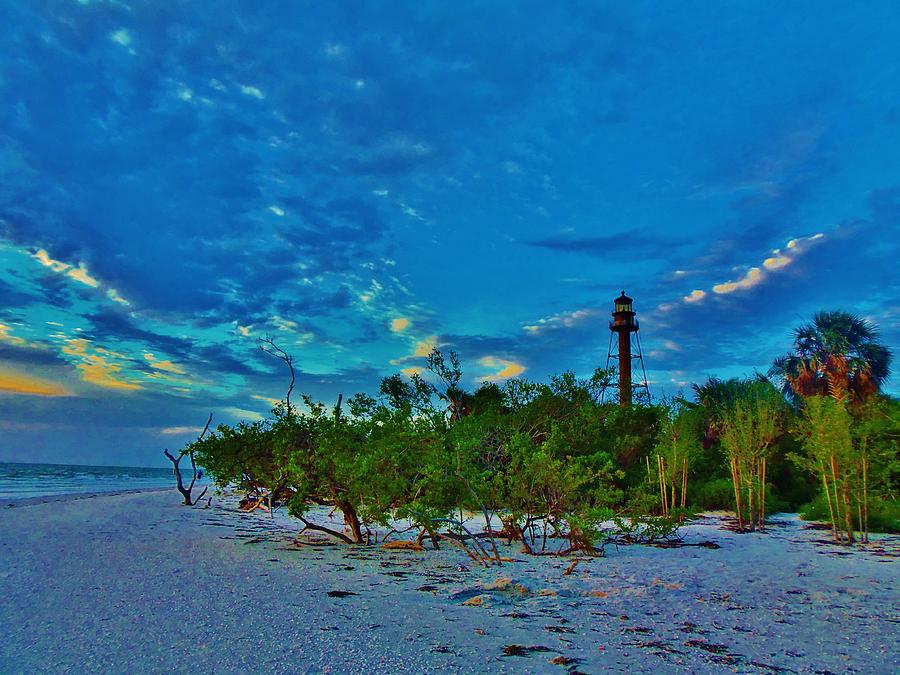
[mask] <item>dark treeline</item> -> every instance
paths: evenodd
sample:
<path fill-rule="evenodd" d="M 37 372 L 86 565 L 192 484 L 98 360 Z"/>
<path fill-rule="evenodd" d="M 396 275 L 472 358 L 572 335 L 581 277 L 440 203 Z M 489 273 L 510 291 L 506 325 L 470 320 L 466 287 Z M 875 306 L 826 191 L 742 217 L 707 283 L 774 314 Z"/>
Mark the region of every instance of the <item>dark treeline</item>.
<path fill-rule="evenodd" d="M 561 552 L 551 541 L 565 541 L 562 552 L 593 552 L 601 536 L 600 523 L 615 518 L 634 535 L 639 523 L 644 533 L 663 532 L 697 509 L 727 509 L 736 512 L 739 530 L 764 529 L 766 513 L 802 509 L 811 517 L 830 519 L 836 541 L 866 540 L 869 528 L 896 530 L 900 403 L 878 391 L 888 372 L 890 352 L 878 343 L 874 327 L 843 312 L 817 314 L 813 323 L 797 330 L 792 352 L 775 362 L 768 376 L 724 381 L 713 379 L 694 387 L 692 397 L 676 397 L 654 405 L 619 406 L 609 395 L 613 372 L 599 369 L 588 379 L 566 372 L 543 382 L 511 379 L 502 385 L 486 382 L 474 391 L 465 391 L 458 355 L 434 350 L 426 361 L 431 378 L 393 376 L 383 379 L 376 397 L 361 394 L 327 405 L 302 395 L 302 407 L 292 402 L 293 360 L 270 341 L 264 346 L 292 369 L 289 393 L 265 421 L 224 425 L 187 447 L 221 485 L 235 485 L 259 502 L 283 504 L 310 529 L 323 531 L 348 543 L 368 543 L 372 524 L 388 528 L 406 518 L 419 530 L 419 542 L 477 543 L 463 525 L 463 512 L 482 514 L 488 526 L 483 555 L 500 559 L 493 542 L 496 535 L 520 542 L 527 553 Z M 341 512 L 345 526 L 341 531 L 306 519 L 310 507 L 327 503 Z"/>

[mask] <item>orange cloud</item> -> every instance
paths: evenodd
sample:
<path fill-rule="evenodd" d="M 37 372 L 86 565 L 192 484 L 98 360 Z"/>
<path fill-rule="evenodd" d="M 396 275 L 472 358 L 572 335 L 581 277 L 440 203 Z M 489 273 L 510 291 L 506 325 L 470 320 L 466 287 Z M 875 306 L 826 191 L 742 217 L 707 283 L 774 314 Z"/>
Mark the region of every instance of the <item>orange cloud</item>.
<path fill-rule="evenodd" d="M 397 317 L 392 320 L 390 327 L 391 331 L 395 333 L 401 333 L 409 327 L 411 322 L 408 318 L 402 317 Z"/>
<path fill-rule="evenodd" d="M 64 262 L 52 259 L 45 249 L 40 249 L 32 255 L 39 263 L 49 268 L 55 272 L 68 276 L 74 280 L 94 288 L 98 287 L 100 283 L 98 280 L 91 276 L 83 262 L 80 262 L 77 267 Z"/>
<path fill-rule="evenodd" d="M 84 262 L 79 261 L 77 266 L 51 258 L 48 252 L 43 249 L 39 249 L 30 255 L 42 265 L 56 273 L 65 275 L 75 281 L 93 288 L 101 288 L 101 282 L 91 275 Z M 115 289 L 107 287 L 106 296 L 113 302 L 127 306 L 132 304 Z"/>
<path fill-rule="evenodd" d="M 144 356 L 147 361 L 154 369 L 183 376 L 185 374 L 185 370 L 170 360 L 165 360 L 157 359 L 153 353 L 145 353 Z"/>
<path fill-rule="evenodd" d="M 80 360 L 74 364 L 80 372 L 84 381 L 101 387 L 120 390 L 136 390 L 142 387 L 138 384 L 120 377 L 121 366 L 111 362 L 97 352 L 112 354 L 95 348 L 91 353 L 91 345 L 87 339 L 66 339 L 67 345 L 61 351 Z"/>
<path fill-rule="evenodd" d="M 714 285 L 712 291 L 718 294 L 726 294 L 741 290 L 748 289 L 760 283 L 764 278 L 761 270 L 757 267 L 751 267 L 743 277 L 736 281 L 730 281 Z"/>
<path fill-rule="evenodd" d="M 257 400 L 263 401 L 267 403 L 271 406 L 274 407 L 283 401 L 278 399 L 261 395 L 254 394 L 250 397 Z"/>
<path fill-rule="evenodd" d="M 0 371 L 0 393 L 43 396 L 66 396 L 70 393 L 60 384 L 9 371 Z"/>
<path fill-rule="evenodd" d="M 420 341 L 416 345 L 413 353 L 413 357 L 427 357 L 437 345 L 437 336 L 432 336 Z"/>
<path fill-rule="evenodd" d="M 12 335 L 10 327 L 0 322 L 0 342 L 5 342 L 19 346 L 24 346 L 27 342 L 22 338 Z"/>
<path fill-rule="evenodd" d="M 494 382 L 514 378 L 522 374 L 527 369 L 524 365 L 516 362 L 492 356 L 485 356 L 478 361 L 485 368 L 500 369 L 495 372 L 482 376 L 480 380 Z"/>

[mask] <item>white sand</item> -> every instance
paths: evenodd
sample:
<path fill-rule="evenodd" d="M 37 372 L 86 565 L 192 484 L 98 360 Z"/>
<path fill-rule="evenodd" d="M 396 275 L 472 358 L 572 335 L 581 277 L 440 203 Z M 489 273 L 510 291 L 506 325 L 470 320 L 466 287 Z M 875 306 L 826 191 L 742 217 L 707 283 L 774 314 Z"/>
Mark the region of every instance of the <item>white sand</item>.
<path fill-rule="evenodd" d="M 607 547 L 607 557 L 581 561 L 571 576 L 562 575 L 571 559 L 528 557 L 505 547 L 503 553 L 522 561 L 487 570 L 476 567 L 457 549 L 420 553 L 343 546 L 288 548 L 297 524 L 280 517 L 272 524 L 265 515 L 235 513 L 232 502 L 215 500 L 211 509 L 182 507 L 175 490 L 62 500 L 33 500 L 0 510 L 0 672 L 81 672 L 522 672 L 607 671 L 758 672 L 775 670 L 886 673 L 898 670 L 900 627 L 897 557 L 900 538 L 885 538 L 879 551 L 844 554 L 838 547 L 815 543 L 829 534 L 802 529 L 798 520 L 786 517 L 767 534 L 736 535 L 722 529 L 719 517 L 709 517 L 686 528 L 686 542 L 713 540 L 723 548 Z M 547 648 L 520 656 L 503 656 L 506 645 Z M 336 599 L 326 594 L 335 589 L 359 594 Z M 525 587 L 524 593 L 497 580 L 504 577 Z M 567 666 L 549 663 L 558 655 L 572 660 Z M 481 605 L 462 604 L 479 596 Z"/>

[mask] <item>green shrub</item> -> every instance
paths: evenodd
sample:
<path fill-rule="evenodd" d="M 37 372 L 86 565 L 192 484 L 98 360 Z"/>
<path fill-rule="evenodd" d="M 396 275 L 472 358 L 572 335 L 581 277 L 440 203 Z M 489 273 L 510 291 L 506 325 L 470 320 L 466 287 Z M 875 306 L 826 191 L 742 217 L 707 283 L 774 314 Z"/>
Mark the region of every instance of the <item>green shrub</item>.
<path fill-rule="evenodd" d="M 698 486 L 695 491 L 690 502 L 693 507 L 700 510 L 734 510 L 734 489 L 731 480 L 726 478 L 716 478 Z"/>
<path fill-rule="evenodd" d="M 877 532 L 895 534 L 900 534 L 900 502 L 895 499 L 876 499 L 869 502 L 869 514 L 868 523 L 870 532 Z M 831 520 L 827 501 L 824 494 L 820 493 L 811 501 L 800 507 L 800 514 L 803 520 L 828 522 Z M 853 520 L 854 527 L 859 527 L 858 518 L 854 513 Z"/>

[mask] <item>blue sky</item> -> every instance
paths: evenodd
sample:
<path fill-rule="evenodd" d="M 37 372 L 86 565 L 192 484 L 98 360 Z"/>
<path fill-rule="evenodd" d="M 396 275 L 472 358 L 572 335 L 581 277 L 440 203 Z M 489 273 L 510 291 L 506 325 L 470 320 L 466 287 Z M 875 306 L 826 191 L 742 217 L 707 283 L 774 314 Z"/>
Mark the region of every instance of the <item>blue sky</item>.
<path fill-rule="evenodd" d="M 419 368 L 432 345 L 459 350 L 468 385 L 516 376 L 538 379 L 569 368 L 584 375 L 605 362 L 612 300 L 623 287 L 634 297 L 653 394 L 673 393 L 707 377 L 749 375 L 789 348 L 792 329 L 820 309 L 849 309 L 878 323 L 887 346 L 900 341 L 900 40 L 900 5 L 831 3 L 225 2 L 0 2 L 0 332 L 0 460 L 163 465 L 162 448 L 183 445 L 213 410 L 215 423 L 262 416 L 287 388 L 283 366 L 258 350 L 267 333 L 296 358 L 299 388 L 325 400 L 375 388 L 382 375 Z"/>

